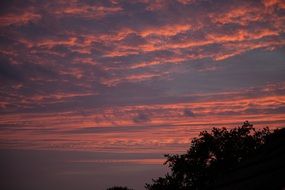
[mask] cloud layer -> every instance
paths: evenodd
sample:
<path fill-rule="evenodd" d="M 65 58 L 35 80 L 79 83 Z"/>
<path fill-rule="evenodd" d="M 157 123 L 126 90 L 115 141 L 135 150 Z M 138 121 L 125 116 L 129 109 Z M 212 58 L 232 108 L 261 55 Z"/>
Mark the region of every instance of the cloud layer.
<path fill-rule="evenodd" d="M 285 37 L 285 0 L 229 1 L 180 0 L 174 1 L 150 1 L 146 0 L 128 1 L 78 1 L 74 0 L 56 2 L 22 1 L 2 1 L 0 7 L 0 76 L 1 82 L 0 105 L 1 109 L 0 130 L 0 148 L 65 149 L 73 149 L 103 151 L 150 152 L 173 152 L 183 150 L 188 144 L 190 139 L 200 131 L 215 126 L 235 126 L 248 119 L 259 127 L 267 125 L 274 127 L 284 126 L 285 100 L 285 62 Z"/>

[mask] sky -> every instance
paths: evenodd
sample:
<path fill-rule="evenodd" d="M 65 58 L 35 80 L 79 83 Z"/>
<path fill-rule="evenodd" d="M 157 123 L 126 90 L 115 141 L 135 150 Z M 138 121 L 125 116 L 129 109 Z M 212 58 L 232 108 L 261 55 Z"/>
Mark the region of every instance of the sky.
<path fill-rule="evenodd" d="M 0 4 L 0 156 L 1 173 L 0 187 L 7 189 L 87 189 L 104 189 L 113 185 L 125 185 L 138 189 L 143 189 L 144 183 L 165 173 L 163 154 L 181 153 L 186 151 L 192 138 L 197 136 L 201 131 L 217 127 L 235 127 L 248 120 L 258 128 L 267 126 L 271 128 L 284 127 L 285 121 L 285 0 L 121 0 L 85 0 L 51 1 L 29 0 L 2 0 Z"/>

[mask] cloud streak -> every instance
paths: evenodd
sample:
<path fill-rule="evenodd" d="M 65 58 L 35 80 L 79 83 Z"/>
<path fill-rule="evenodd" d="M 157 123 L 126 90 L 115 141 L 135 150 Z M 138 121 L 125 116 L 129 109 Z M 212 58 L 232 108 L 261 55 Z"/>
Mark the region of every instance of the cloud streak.
<path fill-rule="evenodd" d="M 142 0 L 134 1 L 98 1 L 94 2 L 84 1 L 36 2 L 27 0 L 22 2 L 2 2 L 0 16 L 0 75 L 1 83 L 0 103 L 1 111 L 0 128 L 1 148 L 13 148 L 108 151 L 145 152 L 159 152 L 180 151 L 187 147 L 188 141 L 200 131 L 211 127 L 215 124 L 221 126 L 234 126 L 246 120 L 252 121 L 259 127 L 269 125 L 273 128 L 284 126 L 284 108 L 285 104 L 284 77 L 285 67 L 284 63 L 285 33 L 284 0 L 246 1 L 201 1 L 197 0 L 155 1 Z"/>

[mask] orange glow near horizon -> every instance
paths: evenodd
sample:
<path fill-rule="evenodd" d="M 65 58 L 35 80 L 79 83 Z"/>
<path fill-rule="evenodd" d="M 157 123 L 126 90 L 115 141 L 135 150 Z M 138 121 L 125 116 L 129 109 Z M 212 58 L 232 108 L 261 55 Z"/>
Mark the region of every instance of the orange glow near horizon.
<path fill-rule="evenodd" d="M 285 33 L 284 0 L 278 0 L 218 2 L 213 1 L 209 9 L 207 2 L 194 0 L 160 1 L 136 1 L 124 2 L 112 0 L 88 3 L 83 1 L 32 3 L 23 4 L 14 2 L 5 4 L 0 17 L 1 40 L 0 53 L 1 64 L 0 69 L 1 88 L 0 101 L 1 114 L 0 123 L 0 149 L 73 150 L 81 150 L 97 152 L 157 152 L 161 153 L 182 152 L 199 132 L 216 127 L 235 127 L 247 120 L 251 122 L 258 128 L 268 126 L 272 129 L 285 126 L 285 104 L 284 61 Z"/>

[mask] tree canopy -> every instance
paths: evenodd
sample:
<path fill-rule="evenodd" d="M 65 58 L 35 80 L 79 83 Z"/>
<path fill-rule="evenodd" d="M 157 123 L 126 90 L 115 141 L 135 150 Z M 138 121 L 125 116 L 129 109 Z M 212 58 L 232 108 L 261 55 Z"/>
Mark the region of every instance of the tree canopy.
<path fill-rule="evenodd" d="M 213 128 L 210 132 L 204 131 L 200 133 L 199 137 L 193 139 L 186 154 L 178 155 L 165 155 L 168 160 L 164 163 L 170 167 L 170 173 L 168 173 L 163 177 L 156 179 L 154 179 L 152 184 L 146 184 L 146 189 L 151 190 L 174 190 L 204 189 L 214 182 L 214 179 L 219 175 L 230 170 L 238 164 L 253 154 L 266 142 L 266 138 L 270 133 L 269 128 L 265 128 L 257 130 L 247 121 L 240 127 L 231 129 L 221 128 Z"/>

